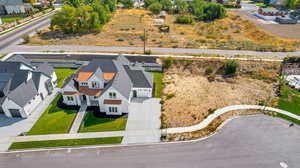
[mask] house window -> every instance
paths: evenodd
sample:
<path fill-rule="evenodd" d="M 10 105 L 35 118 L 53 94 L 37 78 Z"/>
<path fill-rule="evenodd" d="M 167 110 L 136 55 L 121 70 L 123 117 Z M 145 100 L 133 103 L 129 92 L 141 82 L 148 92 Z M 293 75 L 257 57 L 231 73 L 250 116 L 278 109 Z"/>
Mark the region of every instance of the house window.
<path fill-rule="evenodd" d="M 118 111 L 117 107 L 109 107 L 109 112 L 116 112 L 114 113 L 118 112 Z"/>
<path fill-rule="evenodd" d="M 82 82 L 81 85 L 83 86 L 87 86 L 89 84 L 86 82 Z"/>
<path fill-rule="evenodd" d="M 109 98 L 114 99 L 116 98 L 116 93 L 114 92 L 110 92 L 109 94 Z"/>
<path fill-rule="evenodd" d="M 92 88 L 98 88 L 98 83 L 94 81 L 92 83 Z"/>
<path fill-rule="evenodd" d="M 97 96 L 92 97 L 95 99 L 96 99 L 99 97 Z"/>
<path fill-rule="evenodd" d="M 67 100 L 70 101 L 74 101 L 74 98 L 71 96 L 67 96 Z"/>

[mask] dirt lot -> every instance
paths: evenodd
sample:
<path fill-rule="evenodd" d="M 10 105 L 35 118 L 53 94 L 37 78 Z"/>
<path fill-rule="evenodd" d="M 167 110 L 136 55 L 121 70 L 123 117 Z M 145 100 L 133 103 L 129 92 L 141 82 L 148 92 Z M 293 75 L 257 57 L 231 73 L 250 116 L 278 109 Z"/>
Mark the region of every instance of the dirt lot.
<path fill-rule="evenodd" d="M 194 125 L 200 122 L 216 109 L 224 107 L 224 106 L 242 104 L 257 104 L 264 102 L 272 105 L 275 92 L 274 86 L 277 84 L 276 80 L 280 65 L 279 63 L 240 62 L 240 70 L 235 78 L 224 78 L 222 75 L 222 62 L 218 61 L 207 61 L 177 61 L 165 72 L 163 81 L 165 85 L 163 92 L 164 93 L 163 102 L 162 123 L 163 127 L 177 127 Z M 205 71 L 209 66 L 213 67 L 215 75 L 215 81 L 209 81 Z M 229 114 L 223 117 L 228 117 Z"/>
<path fill-rule="evenodd" d="M 280 37 L 285 38 L 299 40 L 300 38 L 300 24 L 264 24 L 258 21 L 256 17 L 244 11 L 240 11 L 239 14 L 250 20 L 256 24 L 258 26 L 264 30 L 273 34 Z"/>
<path fill-rule="evenodd" d="M 174 23 L 176 16 L 172 15 L 168 15 L 165 20 L 165 24 L 170 25 L 170 32 L 166 33 L 160 32 L 158 27 L 153 25 L 155 17 L 149 11 L 138 9 L 118 9 L 110 22 L 104 26 L 103 30 L 99 33 L 77 34 L 67 35 L 57 32 L 51 32 L 48 28 L 39 33 L 30 40 L 30 44 L 35 45 L 63 45 L 88 45 L 111 46 L 143 46 L 143 41 L 144 27 L 147 31 L 147 45 L 152 47 L 197 48 L 213 48 L 232 49 L 247 50 L 270 51 L 292 51 L 296 49 L 300 49 L 300 41 L 296 41 L 278 38 L 267 33 L 261 30 L 253 23 L 240 17 L 232 12 L 228 12 L 228 17 L 208 23 L 202 22 L 197 22 L 191 25 L 184 25 Z"/>

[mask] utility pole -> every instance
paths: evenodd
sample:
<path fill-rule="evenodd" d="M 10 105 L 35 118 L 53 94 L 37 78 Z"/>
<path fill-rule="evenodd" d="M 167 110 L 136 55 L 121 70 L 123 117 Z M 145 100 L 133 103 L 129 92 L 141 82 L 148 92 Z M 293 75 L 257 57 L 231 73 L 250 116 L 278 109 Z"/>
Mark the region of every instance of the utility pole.
<path fill-rule="evenodd" d="M 146 38 L 147 40 L 146 33 L 146 28 L 144 28 L 144 39 L 143 37 L 144 43 L 144 54 L 146 50 Z"/>

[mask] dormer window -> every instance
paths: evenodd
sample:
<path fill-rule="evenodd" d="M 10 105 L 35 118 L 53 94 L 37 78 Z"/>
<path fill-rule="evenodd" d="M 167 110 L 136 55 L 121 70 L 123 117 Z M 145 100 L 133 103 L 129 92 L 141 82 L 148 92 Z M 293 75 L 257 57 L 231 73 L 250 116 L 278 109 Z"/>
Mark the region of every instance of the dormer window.
<path fill-rule="evenodd" d="M 110 92 L 109 94 L 109 98 L 114 99 L 116 99 L 116 93 L 114 92 Z"/>
<path fill-rule="evenodd" d="M 89 84 L 86 82 L 82 82 L 81 85 L 83 86 L 87 86 Z"/>

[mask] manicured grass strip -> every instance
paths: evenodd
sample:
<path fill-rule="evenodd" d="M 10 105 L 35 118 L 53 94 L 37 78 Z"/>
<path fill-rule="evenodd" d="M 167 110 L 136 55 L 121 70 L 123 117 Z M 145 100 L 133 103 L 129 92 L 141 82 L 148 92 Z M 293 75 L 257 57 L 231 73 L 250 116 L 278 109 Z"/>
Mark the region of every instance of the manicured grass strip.
<path fill-rule="evenodd" d="M 300 125 L 300 120 L 298 120 L 294 118 L 288 116 L 280 113 L 277 113 L 277 117 L 279 117 L 292 122 L 296 124 Z"/>
<path fill-rule="evenodd" d="M 297 115 L 300 115 L 300 104 L 294 103 L 296 102 L 291 102 L 280 99 L 279 102 L 278 108 L 295 114 Z"/>
<path fill-rule="evenodd" d="M 5 23 L 16 21 L 23 19 L 25 17 L 10 17 L 8 18 L 1 18 L 2 22 Z"/>
<path fill-rule="evenodd" d="M 59 68 L 55 69 L 55 70 L 58 80 L 57 87 L 60 88 L 63 86 L 65 79 L 72 75 L 74 72 L 75 74 L 76 69 L 66 68 Z"/>
<path fill-rule="evenodd" d="M 57 103 L 61 97 L 61 95 L 58 95 L 49 106 L 43 114 L 39 119 L 34 125 L 28 133 L 28 135 L 32 135 L 51 134 L 68 133 L 69 130 L 76 115 L 77 111 L 75 110 L 64 110 L 57 107 Z"/>
<path fill-rule="evenodd" d="M 127 120 L 126 118 L 98 118 L 93 115 L 93 112 L 87 112 L 84 121 L 81 125 L 80 130 L 80 132 L 97 132 L 112 131 L 116 131 L 125 130 L 126 126 Z"/>
<path fill-rule="evenodd" d="M 108 137 L 104 138 L 94 138 L 80 139 L 76 139 L 56 140 L 39 141 L 21 142 L 16 142 L 12 144 L 9 148 L 9 150 L 23 149 L 38 148 L 57 147 L 77 146 L 90 145 L 112 144 L 120 144 L 122 140 L 123 137 Z"/>
<path fill-rule="evenodd" d="M 162 83 L 163 73 L 159 72 L 152 72 L 155 85 L 155 97 L 160 98 L 161 98 L 162 87 Z"/>

